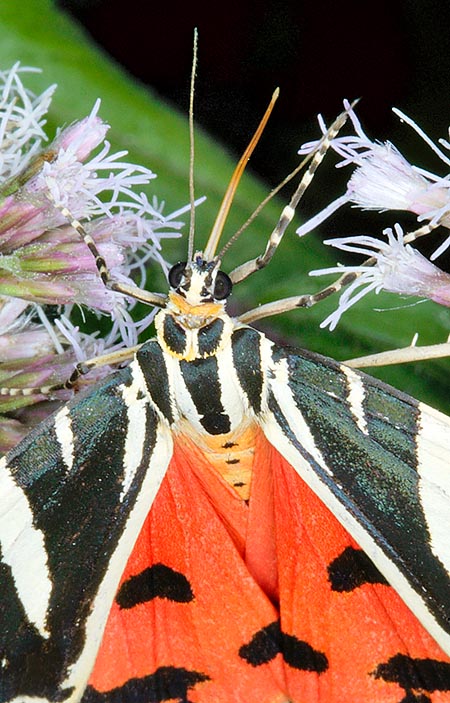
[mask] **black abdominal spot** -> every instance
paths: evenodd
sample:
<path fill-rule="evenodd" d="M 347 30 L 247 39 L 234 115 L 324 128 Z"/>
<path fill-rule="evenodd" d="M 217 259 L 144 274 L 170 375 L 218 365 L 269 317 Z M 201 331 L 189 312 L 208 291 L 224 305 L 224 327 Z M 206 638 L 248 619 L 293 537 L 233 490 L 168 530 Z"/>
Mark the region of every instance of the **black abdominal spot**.
<path fill-rule="evenodd" d="M 239 445 L 235 442 L 225 442 L 222 446 L 222 448 L 226 449 L 231 448 Z"/>
<path fill-rule="evenodd" d="M 137 575 L 131 577 L 121 585 L 116 596 L 116 601 L 120 607 L 124 609 L 131 608 L 141 603 L 147 602 L 155 598 L 165 598 L 175 602 L 186 603 L 192 601 L 194 597 L 189 581 L 184 575 L 163 564 L 159 563 L 145 569 Z"/>
<path fill-rule="evenodd" d="M 240 463 L 240 459 L 228 459 L 230 460 L 226 460 L 225 464 L 226 463 L 230 465 L 236 464 Z"/>
<path fill-rule="evenodd" d="M 388 585 L 384 577 L 378 570 L 362 550 L 351 547 L 346 547 L 343 552 L 330 563 L 327 568 L 328 574 L 328 579 L 331 585 L 331 589 L 338 592 L 349 592 L 361 586 L 366 583 L 373 584 L 381 584 Z"/>
<path fill-rule="evenodd" d="M 450 691 L 450 663 L 427 658 L 422 659 L 414 658 L 401 654 L 397 654 L 384 663 L 378 665 L 372 675 L 376 678 L 380 678 L 387 682 L 397 683 L 406 691 L 410 692 L 411 690 L 432 692 L 435 691 Z M 410 699 L 415 701 L 420 699 L 414 698 Z"/>
<path fill-rule="evenodd" d="M 277 654 L 281 653 L 285 662 L 293 668 L 306 671 L 314 671 L 321 674 L 328 669 L 328 660 L 324 654 L 316 650 L 306 642 L 282 632 L 280 628 L 280 623 L 276 621 L 258 631 L 252 638 L 248 644 L 242 646 L 239 650 L 239 656 L 254 667 L 264 664 L 274 659 Z"/>
<path fill-rule="evenodd" d="M 208 676 L 200 672 L 170 666 L 158 668 L 152 675 L 128 680 L 124 685 L 103 693 L 96 690 L 92 686 L 88 686 L 80 703 L 161 703 L 165 701 L 177 701 L 177 703 L 189 703 L 188 697 L 188 691 L 193 688 L 199 683 L 209 680 Z"/>

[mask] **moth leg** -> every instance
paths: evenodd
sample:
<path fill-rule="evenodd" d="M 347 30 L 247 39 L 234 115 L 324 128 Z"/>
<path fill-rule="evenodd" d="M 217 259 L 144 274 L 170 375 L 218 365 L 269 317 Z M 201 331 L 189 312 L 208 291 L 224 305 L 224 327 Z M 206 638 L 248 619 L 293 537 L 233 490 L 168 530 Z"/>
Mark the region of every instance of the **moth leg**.
<path fill-rule="evenodd" d="M 304 174 L 288 205 L 284 208 L 278 221 L 268 240 L 264 253 L 255 258 L 248 261 L 234 269 L 229 275 L 233 285 L 244 280 L 252 274 L 268 265 L 280 243 L 285 232 L 294 217 L 296 208 L 312 180 L 332 141 L 346 122 L 348 113 L 343 111 L 336 119 L 321 139 L 317 148 L 312 155 L 308 169 Z"/>
<path fill-rule="evenodd" d="M 355 272 L 347 272 L 338 278 L 335 282 L 312 294 L 304 294 L 282 299 L 266 304 L 245 312 L 238 318 L 241 323 L 249 324 L 259 319 L 282 313 L 287 312 L 296 308 L 309 308 L 333 294 L 340 292 L 343 288 L 352 283 L 361 276 L 361 272 L 353 271 Z M 439 225 L 440 221 L 433 221 L 405 235 L 404 240 L 408 243 L 427 235 Z M 376 257 L 370 257 L 362 262 L 361 267 L 367 267 L 376 265 L 377 261 Z M 274 231 L 275 232 L 280 225 L 283 215 Z M 394 360 L 385 363 L 399 363 Z M 382 361 L 381 363 L 372 365 L 384 365 Z M 252 262 L 247 262 L 246 266 Z M 269 249 L 270 240 L 268 246 Z"/>
<path fill-rule="evenodd" d="M 0 396 L 6 396 L 15 397 L 20 396 L 43 395 L 48 396 L 57 391 L 66 390 L 70 390 L 76 386 L 78 380 L 83 376 L 87 374 L 93 369 L 108 365 L 118 365 L 131 359 L 139 349 L 141 345 L 137 345 L 133 347 L 125 348 L 89 359 L 83 361 L 76 364 L 72 373 L 65 381 L 38 387 L 21 388 L 7 387 L 0 387 Z"/>
<path fill-rule="evenodd" d="M 67 219 L 71 226 L 85 243 L 92 254 L 100 277 L 105 287 L 112 291 L 117 292 L 150 305 L 154 305 L 158 307 L 164 307 L 166 303 L 166 296 L 161 294 L 146 291 L 134 285 L 130 285 L 123 282 L 114 281 L 111 276 L 109 269 L 104 258 L 100 253 L 94 240 L 79 221 L 75 219 L 67 208 L 64 207 L 60 209 L 63 216 Z"/>
<path fill-rule="evenodd" d="M 313 294 L 305 294 L 293 296 L 268 303 L 248 311 L 239 316 L 238 320 L 246 325 L 260 319 L 292 310 L 296 308 L 309 308 L 353 282 L 359 275 L 353 272 L 344 274 L 332 284 Z M 370 258 L 363 265 L 370 265 Z"/>
<path fill-rule="evenodd" d="M 426 360 L 448 357 L 450 356 L 450 341 L 430 345 L 416 346 L 412 344 L 406 347 L 389 350 L 347 360 L 343 362 L 348 366 L 355 368 L 375 367 Z"/>

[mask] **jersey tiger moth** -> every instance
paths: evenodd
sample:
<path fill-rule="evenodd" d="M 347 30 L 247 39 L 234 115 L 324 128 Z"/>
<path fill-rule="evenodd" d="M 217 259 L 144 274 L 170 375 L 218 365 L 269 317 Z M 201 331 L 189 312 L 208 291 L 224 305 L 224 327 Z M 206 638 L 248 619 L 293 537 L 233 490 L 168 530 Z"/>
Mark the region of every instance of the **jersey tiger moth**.
<path fill-rule="evenodd" d="M 0 461 L 0 563 L 2 588 L 0 614 L 0 703 L 150 703 L 166 701 L 182 703 L 450 703 L 450 525 L 449 418 L 365 375 L 317 354 L 280 348 L 248 324 L 262 315 L 255 310 L 233 320 L 224 309 L 233 285 L 268 263 L 292 217 L 297 203 L 345 115 L 326 133 L 289 205 L 285 208 L 263 255 L 225 274 L 220 270 L 221 256 L 216 251 L 227 210 L 241 173 L 271 108 L 239 163 L 204 251 L 194 252 L 170 270 L 168 297 L 114 285 L 93 241 L 84 233 L 105 284 L 159 306 L 155 339 L 143 344 L 130 364 L 61 408 Z M 315 303 L 314 295 L 281 301 L 285 309 Z"/>

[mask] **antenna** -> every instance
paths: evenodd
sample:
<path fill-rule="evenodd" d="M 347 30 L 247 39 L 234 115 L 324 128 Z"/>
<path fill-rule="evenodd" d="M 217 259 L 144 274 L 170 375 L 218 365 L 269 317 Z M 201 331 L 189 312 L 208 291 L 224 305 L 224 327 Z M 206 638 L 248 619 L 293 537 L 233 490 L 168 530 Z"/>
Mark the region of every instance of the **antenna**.
<path fill-rule="evenodd" d="M 258 216 L 262 210 L 278 193 L 286 185 L 298 174 L 311 159 L 311 155 L 307 155 L 295 169 L 289 174 L 275 187 L 268 194 L 259 204 L 241 227 L 233 234 L 220 251 L 217 258 L 222 261 L 224 255 L 237 240 L 240 236 Z"/>
<path fill-rule="evenodd" d="M 194 180 L 194 162 L 195 158 L 194 139 L 194 105 L 195 77 L 197 65 L 197 57 L 198 35 L 197 28 L 194 28 L 193 54 L 191 76 L 189 99 L 189 142 L 190 146 L 189 167 L 189 189 L 190 211 L 190 224 L 188 246 L 188 261 L 192 261 L 195 231 L 195 203 Z"/>

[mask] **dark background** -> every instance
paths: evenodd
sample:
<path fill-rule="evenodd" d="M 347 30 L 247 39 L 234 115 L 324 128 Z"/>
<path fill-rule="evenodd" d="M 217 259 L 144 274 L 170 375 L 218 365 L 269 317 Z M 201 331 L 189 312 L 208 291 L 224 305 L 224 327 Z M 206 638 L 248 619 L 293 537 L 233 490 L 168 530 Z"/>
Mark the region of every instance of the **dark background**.
<path fill-rule="evenodd" d="M 195 120 L 237 154 L 242 152 L 275 86 L 281 86 L 281 95 L 261 146 L 252 157 L 252 169 L 274 186 L 297 162 L 296 151 L 302 142 L 318 134 L 315 116 L 320 112 L 330 121 L 342 108 L 342 99 L 360 97 L 358 112 L 369 135 L 380 140 L 390 139 L 412 160 L 444 175 L 446 168 L 390 110 L 395 105 L 411 116 L 435 139 L 447 136 L 450 119 L 450 2 L 430 0 L 394 0 L 330 2 L 322 0 L 297 0 L 279 1 L 233 0 L 205 4 L 204 0 L 153 2 L 141 0 L 60 0 L 57 4 L 78 19 L 98 44 L 133 75 L 187 114 L 189 78 L 194 25 L 199 29 L 199 60 L 197 76 Z M 373 232 L 373 217 L 359 216 L 356 226 L 347 209 L 334 217 L 330 226 L 341 235 L 363 229 L 366 221 Z M 324 204 L 343 191 L 343 173 L 341 184 L 336 177 L 324 181 L 330 190 L 323 194 Z M 385 224 L 382 217 L 379 221 L 379 232 Z M 392 226 L 392 215 L 385 221 Z"/>
<path fill-rule="evenodd" d="M 253 166 L 265 177 L 275 181 L 285 174 L 286 160 L 292 158 L 292 143 L 298 144 L 303 139 L 303 125 L 312 126 L 314 116 L 320 111 L 329 118 L 341 109 L 343 98 L 362 97 L 358 111 L 369 131 L 380 138 L 393 138 L 398 123 L 389 110 L 395 105 L 414 117 L 434 137 L 446 135 L 449 122 L 450 84 L 450 2 L 430 0 L 379 0 L 372 2 L 349 0 L 343 3 L 309 0 L 278 2 L 247 0 L 209 3 L 199 2 L 128 0 L 59 0 L 58 4 L 81 22 L 96 41 L 119 63 L 135 76 L 187 112 L 193 26 L 199 28 L 199 63 L 197 85 L 196 119 L 226 143 L 240 151 L 275 86 L 280 85 L 281 95 L 271 126 L 272 156 L 254 154 Z"/>

